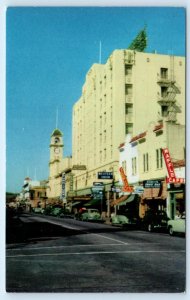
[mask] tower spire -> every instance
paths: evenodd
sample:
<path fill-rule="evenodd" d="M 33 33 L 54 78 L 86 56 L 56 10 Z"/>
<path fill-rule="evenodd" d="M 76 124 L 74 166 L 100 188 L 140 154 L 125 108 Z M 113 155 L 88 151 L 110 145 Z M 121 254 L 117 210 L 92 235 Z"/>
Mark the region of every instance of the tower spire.
<path fill-rule="evenodd" d="M 57 107 L 56 114 L 56 128 L 58 128 L 58 109 Z"/>

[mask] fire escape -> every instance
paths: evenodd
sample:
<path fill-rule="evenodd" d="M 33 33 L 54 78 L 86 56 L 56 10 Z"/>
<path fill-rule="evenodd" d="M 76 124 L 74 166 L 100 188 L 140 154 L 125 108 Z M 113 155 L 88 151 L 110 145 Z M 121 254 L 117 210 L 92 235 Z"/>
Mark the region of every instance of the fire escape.
<path fill-rule="evenodd" d="M 161 68 L 158 77 L 157 83 L 158 83 L 161 89 L 161 93 L 159 94 L 159 98 L 157 102 L 160 104 L 161 108 L 161 119 L 164 119 L 163 118 L 167 121 L 169 121 L 175 123 L 177 120 L 176 114 L 181 112 L 181 109 L 179 104 L 176 99 L 176 95 L 181 93 L 179 88 L 175 80 L 174 71 L 174 58 L 172 55 L 170 58 L 170 74 L 168 74 L 168 69 L 166 68 Z"/>

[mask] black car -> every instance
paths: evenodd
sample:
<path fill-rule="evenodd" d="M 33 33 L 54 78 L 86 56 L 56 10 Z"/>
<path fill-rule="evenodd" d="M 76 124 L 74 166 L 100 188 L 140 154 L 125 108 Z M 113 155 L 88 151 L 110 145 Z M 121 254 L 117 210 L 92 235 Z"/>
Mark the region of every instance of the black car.
<path fill-rule="evenodd" d="M 143 219 L 142 218 L 141 225 L 142 229 L 146 230 L 150 232 L 154 231 L 159 230 L 167 231 L 167 223 L 169 219 L 165 211 L 154 211 L 150 210 L 148 211 L 147 211 Z"/>

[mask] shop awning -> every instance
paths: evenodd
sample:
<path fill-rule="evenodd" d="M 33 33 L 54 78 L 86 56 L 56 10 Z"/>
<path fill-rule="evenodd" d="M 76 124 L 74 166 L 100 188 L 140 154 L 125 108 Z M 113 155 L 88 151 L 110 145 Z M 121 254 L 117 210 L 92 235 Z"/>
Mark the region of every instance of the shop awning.
<path fill-rule="evenodd" d="M 134 194 L 131 194 L 122 196 L 118 199 L 114 200 L 111 204 L 111 206 L 115 206 L 116 205 L 121 206 L 119 205 L 124 205 L 131 202 L 135 200 L 136 195 Z"/>
<path fill-rule="evenodd" d="M 136 197 L 136 195 L 134 194 L 130 194 L 132 195 L 129 195 L 127 199 L 119 203 L 118 206 L 120 206 L 125 205 L 134 201 Z"/>
<path fill-rule="evenodd" d="M 99 199 L 93 199 L 84 205 L 85 207 L 92 206 L 96 205 L 101 203 L 101 200 Z"/>
<path fill-rule="evenodd" d="M 72 203 L 72 207 L 76 206 L 76 205 L 80 204 L 80 201 L 75 201 L 77 202 Z"/>

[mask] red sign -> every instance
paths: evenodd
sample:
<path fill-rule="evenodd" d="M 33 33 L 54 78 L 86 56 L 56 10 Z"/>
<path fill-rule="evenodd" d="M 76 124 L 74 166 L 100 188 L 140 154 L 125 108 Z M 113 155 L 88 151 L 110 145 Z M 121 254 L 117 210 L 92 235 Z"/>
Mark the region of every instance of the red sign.
<path fill-rule="evenodd" d="M 167 176 L 166 181 L 168 183 L 185 183 L 185 179 L 183 178 L 168 178 Z"/>
<path fill-rule="evenodd" d="M 167 176 L 166 181 L 168 183 L 185 183 L 185 179 L 183 178 L 176 178 L 176 177 L 172 161 L 171 162 L 170 154 L 168 148 L 164 148 L 166 149 L 162 149 L 163 157 L 164 155 L 165 162 L 167 169 L 169 177 L 169 179 Z"/>
<path fill-rule="evenodd" d="M 171 178 L 175 179 L 176 178 L 174 169 L 173 164 L 171 160 L 169 151 L 166 147 L 165 149 L 162 149 L 163 156 L 164 156 L 165 162 L 167 169 L 170 180 Z"/>
<path fill-rule="evenodd" d="M 127 192 L 133 192 L 133 187 L 129 186 L 127 178 L 127 176 L 126 176 L 124 171 L 122 167 L 119 168 L 119 169 L 122 180 L 124 185 L 122 189 L 122 191 Z"/>

